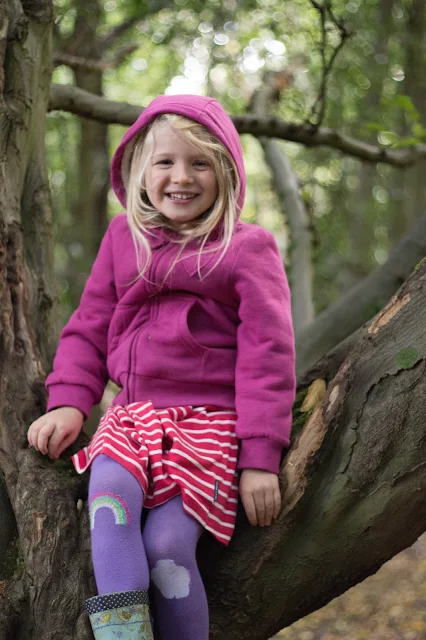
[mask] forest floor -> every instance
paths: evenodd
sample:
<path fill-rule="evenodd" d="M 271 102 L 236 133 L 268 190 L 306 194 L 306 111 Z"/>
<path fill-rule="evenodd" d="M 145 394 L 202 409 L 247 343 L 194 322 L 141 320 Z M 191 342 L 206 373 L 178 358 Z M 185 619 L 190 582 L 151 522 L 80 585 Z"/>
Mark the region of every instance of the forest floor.
<path fill-rule="evenodd" d="M 412 547 L 402 552 L 382 566 L 378 572 L 331 602 L 326 606 L 273 636 L 276 640 L 426 640 L 426 533 Z"/>

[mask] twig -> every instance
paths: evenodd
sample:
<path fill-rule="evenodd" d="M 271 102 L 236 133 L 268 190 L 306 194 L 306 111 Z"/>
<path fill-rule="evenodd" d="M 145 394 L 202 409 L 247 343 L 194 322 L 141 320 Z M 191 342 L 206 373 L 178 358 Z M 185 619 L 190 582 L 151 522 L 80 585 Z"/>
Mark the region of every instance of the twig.
<path fill-rule="evenodd" d="M 335 59 L 347 40 L 352 34 L 342 21 L 336 18 L 332 9 L 331 0 L 326 0 L 321 4 L 315 0 L 310 0 L 311 4 L 320 13 L 321 28 L 322 38 L 320 48 L 322 63 L 322 75 L 319 93 L 313 105 L 307 121 L 315 129 L 321 125 L 325 116 L 327 92 L 327 82 L 333 66 Z M 340 38 L 338 45 L 334 49 L 328 61 L 326 52 L 327 44 L 327 34 L 328 30 L 326 24 L 327 17 L 338 30 Z"/>

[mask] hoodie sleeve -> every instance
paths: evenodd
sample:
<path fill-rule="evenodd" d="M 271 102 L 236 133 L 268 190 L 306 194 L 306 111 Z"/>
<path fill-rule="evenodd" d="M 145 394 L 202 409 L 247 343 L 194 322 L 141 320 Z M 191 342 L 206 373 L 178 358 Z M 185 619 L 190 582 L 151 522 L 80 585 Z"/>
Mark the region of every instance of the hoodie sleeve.
<path fill-rule="evenodd" d="M 239 468 L 256 468 L 278 473 L 282 451 L 289 443 L 292 418 L 292 408 L 295 396 L 295 363 L 294 340 L 291 316 L 290 293 L 280 254 L 273 235 L 259 227 L 255 227 L 256 231 L 249 234 L 240 247 L 233 267 L 233 281 L 238 298 L 240 323 L 237 336 L 236 393 L 236 409 L 238 418 L 235 432 L 241 441 Z"/>
<path fill-rule="evenodd" d="M 106 364 L 108 327 L 117 302 L 117 297 L 114 280 L 112 253 L 111 223 L 103 239 L 97 256 L 86 284 L 79 306 L 62 331 L 54 360 L 53 371 L 46 380 L 46 386 L 49 394 L 48 411 L 64 405 L 79 408 L 87 418 L 92 406 L 100 402 L 104 389 L 109 378 Z"/>

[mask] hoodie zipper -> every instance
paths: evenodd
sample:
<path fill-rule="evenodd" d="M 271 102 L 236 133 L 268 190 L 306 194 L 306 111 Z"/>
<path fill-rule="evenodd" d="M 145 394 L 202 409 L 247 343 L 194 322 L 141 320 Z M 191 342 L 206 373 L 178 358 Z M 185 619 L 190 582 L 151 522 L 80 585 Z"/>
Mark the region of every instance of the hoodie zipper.
<path fill-rule="evenodd" d="M 136 353 L 138 340 L 140 336 L 140 330 L 137 330 L 131 342 L 130 349 L 129 371 L 127 381 L 127 405 L 131 402 L 130 397 L 135 398 L 136 390 L 136 374 L 133 370 L 137 355 Z M 167 243 L 165 240 L 158 248 L 156 252 L 152 254 L 151 261 L 147 276 L 149 281 L 152 281 L 152 277 L 161 258 L 164 254 L 163 248 Z M 150 323 L 152 319 L 152 311 L 154 310 L 158 312 L 158 301 L 155 292 L 150 298 L 152 307 L 149 318 Z M 130 379 L 133 372 L 133 384 L 131 390 Z"/>

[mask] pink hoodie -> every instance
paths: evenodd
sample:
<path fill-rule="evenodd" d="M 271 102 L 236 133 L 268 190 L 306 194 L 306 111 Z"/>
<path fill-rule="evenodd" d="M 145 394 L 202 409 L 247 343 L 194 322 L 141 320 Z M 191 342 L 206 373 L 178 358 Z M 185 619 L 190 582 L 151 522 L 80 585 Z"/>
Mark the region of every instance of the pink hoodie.
<path fill-rule="evenodd" d="M 79 306 L 63 330 L 54 362 L 54 369 L 47 379 L 49 410 L 59 406 L 76 406 L 87 416 L 92 406 L 100 401 L 106 382 L 110 378 L 122 388 L 113 403 L 120 404 L 149 399 L 158 408 L 182 405 L 204 406 L 209 405 L 236 409 L 238 416 L 236 432 L 241 441 L 239 468 L 256 468 L 277 472 L 283 447 L 288 446 L 295 389 L 294 358 L 294 341 L 291 320 L 289 290 L 279 252 L 272 234 L 257 226 L 238 221 L 231 244 L 225 256 L 212 272 L 199 280 L 197 248 L 189 248 L 175 266 L 166 284 L 159 288 L 178 249 L 165 230 L 158 229 L 150 239 L 152 259 L 145 279 L 138 279 L 135 251 L 126 215 L 122 214 L 113 219 L 103 240 Z M 230 151 L 238 168 L 241 184 L 238 205 L 244 205 L 245 177 L 240 141 L 232 121 L 217 101 L 211 98 L 185 95 L 181 96 L 161 96 L 152 101 L 125 135 L 113 158 L 111 171 L 112 185 L 121 203 L 126 206 L 126 195 L 123 177 L 128 170 L 128 158 L 134 136 L 161 113 L 173 112 L 194 119 L 208 128 Z M 201 265 L 205 275 L 217 259 L 217 253 L 202 256 Z"/>

